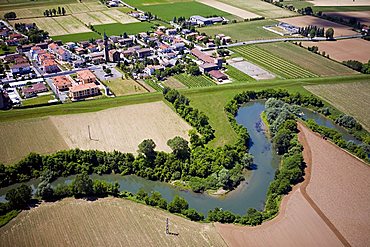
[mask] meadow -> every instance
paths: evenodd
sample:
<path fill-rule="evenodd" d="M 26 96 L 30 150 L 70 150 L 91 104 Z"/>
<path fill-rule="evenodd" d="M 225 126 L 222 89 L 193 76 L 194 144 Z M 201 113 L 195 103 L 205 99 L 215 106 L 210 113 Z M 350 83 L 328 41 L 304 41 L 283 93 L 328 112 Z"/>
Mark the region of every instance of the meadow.
<path fill-rule="evenodd" d="M 246 74 L 239 70 L 233 67 L 234 66 L 227 65 L 226 67 L 227 69 L 225 73 L 233 79 L 233 83 L 244 82 L 254 81 L 256 80 L 252 78 Z"/>
<path fill-rule="evenodd" d="M 223 25 L 216 25 L 205 27 L 199 29 L 200 32 L 204 32 L 208 35 L 214 36 L 221 33 L 231 37 L 233 41 L 244 41 L 264 39 L 275 38 L 279 38 L 283 37 L 267 30 L 263 29 L 263 26 L 277 24 L 277 21 L 271 20 L 261 20 L 259 21 L 254 21 L 237 23 L 233 24 Z"/>
<path fill-rule="evenodd" d="M 216 85 L 214 81 L 210 78 L 204 75 L 197 76 L 193 76 L 186 74 L 178 74 L 180 75 L 175 75 L 174 78 L 178 80 L 183 84 L 189 88 L 198 87 L 203 87 L 214 86 Z"/>
<path fill-rule="evenodd" d="M 304 48 L 294 44 L 287 42 L 281 42 L 277 43 L 273 43 L 261 44 L 255 45 L 263 50 L 281 58 L 289 62 L 294 63 L 318 75 L 323 76 L 330 76 L 345 75 L 356 74 L 359 73 L 337 62 L 333 61 L 318 54 L 313 53 Z"/>
<path fill-rule="evenodd" d="M 126 79 L 116 78 L 118 79 L 113 79 L 107 80 L 103 82 L 106 86 L 108 86 L 111 91 L 117 96 L 127 95 L 134 94 L 143 93 L 147 92 L 142 86 L 133 80 L 131 79 Z"/>
<path fill-rule="evenodd" d="M 95 39 L 102 38 L 101 36 L 94 32 L 87 32 L 85 33 L 81 33 L 64 35 L 60 35 L 52 36 L 52 39 L 55 40 L 59 40 L 63 42 L 63 43 L 70 42 L 86 41 L 90 39 Z"/>
<path fill-rule="evenodd" d="M 248 60 L 259 65 L 276 74 L 284 78 L 303 78 L 316 77 L 317 75 L 297 65 L 287 61 L 281 58 L 259 48 L 255 46 L 241 46 L 230 49 L 235 52 L 236 52 Z"/>

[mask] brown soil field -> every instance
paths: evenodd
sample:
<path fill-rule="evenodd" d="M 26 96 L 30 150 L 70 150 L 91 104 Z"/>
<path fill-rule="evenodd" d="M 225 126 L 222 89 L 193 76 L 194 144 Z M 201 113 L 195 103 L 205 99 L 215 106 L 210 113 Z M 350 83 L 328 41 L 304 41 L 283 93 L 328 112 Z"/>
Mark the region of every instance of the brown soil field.
<path fill-rule="evenodd" d="M 216 228 L 229 246 L 351 246 L 366 246 L 370 241 L 370 214 L 370 193 L 368 189 L 370 185 L 370 166 L 331 143 L 323 139 L 303 125 L 299 123 L 299 140 L 304 146 L 303 156 L 307 164 L 306 173 L 304 182 L 295 186 L 288 196 L 283 198 L 279 215 L 274 219 L 256 227 L 246 227 L 231 225 L 216 224 Z"/>
<path fill-rule="evenodd" d="M 31 152 L 35 152 L 44 154 L 54 152 L 58 150 L 67 149 L 68 147 L 66 143 L 52 122 L 46 118 L 41 119 L 33 119 L 14 122 L 8 122 L 0 123 L 0 163 L 9 164 L 17 161 L 29 154 Z"/>
<path fill-rule="evenodd" d="M 23 212 L 9 223 L 0 229 L 0 246 L 15 246 L 19 247 L 30 246 L 141 246 L 227 246 L 212 224 L 204 224 L 196 223 L 178 216 L 173 215 L 161 210 L 126 200 L 114 198 L 106 198 L 95 201 L 88 201 L 69 198 L 55 203 L 42 203 L 39 207 Z M 179 234 L 177 235 L 165 235 L 165 226 L 166 218 L 169 218 L 171 232 Z"/>
<path fill-rule="evenodd" d="M 356 118 L 362 125 L 366 129 L 370 132 L 370 83 L 342 83 L 340 84 L 329 84 L 315 85 L 305 86 L 304 88 L 308 90 L 312 93 L 318 96 L 331 104 L 341 111 Z"/>
<path fill-rule="evenodd" d="M 118 150 L 124 152 L 136 152 L 138 145 L 145 139 L 153 139 L 157 146 L 156 150 L 171 151 L 166 143 L 170 139 L 176 136 L 181 136 L 188 140 L 188 131 L 192 128 L 163 102 L 159 102 L 131 105 L 109 109 L 97 112 L 50 117 L 70 148 L 93 149 L 108 151 Z M 91 140 L 89 137 L 88 125 L 90 128 Z"/>
<path fill-rule="evenodd" d="M 301 128 L 302 133 L 311 152 L 311 160 L 312 164 L 310 181 L 307 186 L 307 194 L 314 202 L 350 245 L 355 246 L 367 246 L 370 242 L 370 189 L 370 166 L 333 144 L 324 140 L 318 135 L 306 128 Z"/>
<path fill-rule="evenodd" d="M 334 30 L 334 36 L 341 36 L 358 34 L 354 31 L 352 31 L 350 27 L 335 23 L 330 21 L 315 17 L 306 15 L 304 16 L 300 16 L 288 18 L 280 19 L 277 20 L 283 22 L 299 27 L 305 27 L 310 25 L 314 25 L 320 27 L 324 27 L 325 29 L 329 28 L 333 28 Z"/>
<path fill-rule="evenodd" d="M 215 0 L 196 0 L 201 3 L 207 5 L 220 10 L 226 12 L 244 19 L 248 19 L 260 17 L 260 16 L 256 14 L 249 11 L 244 10 Z"/>
<path fill-rule="evenodd" d="M 355 60 L 359 61 L 363 63 L 367 63 L 370 59 L 370 52 L 365 52 L 370 50 L 370 42 L 362 39 L 348 39 L 344 40 L 332 41 L 314 42 L 308 41 L 306 42 L 302 42 L 302 45 L 306 47 L 311 46 L 316 46 L 319 48 L 319 52 L 325 51 L 326 54 L 329 54 L 330 58 L 340 62 L 351 60 Z M 356 47 L 356 49 L 353 48 Z"/>
<path fill-rule="evenodd" d="M 347 19 L 347 20 L 353 17 L 357 19 L 361 24 L 370 25 L 370 11 L 351 11 L 349 12 L 325 12 L 326 15 L 331 16 L 342 17 L 343 19 Z M 369 4 L 370 6 L 370 2 L 369 0 Z"/>
<path fill-rule="evenodd" d="M 316 6 L 366 6 L 370 5 L 370 0 L 334 0 L 336 1 L 330 0 L 314 0 L 310 1 L 307 1 L 312 3 Z"/>
<path fill-rule="evenodd" d="M 188 88 L 178 80 L 172 76 L 170 77 L 163 82 L 164 85 L 169 87 L 172 88 L 176 89 L 183 88 Z"/>

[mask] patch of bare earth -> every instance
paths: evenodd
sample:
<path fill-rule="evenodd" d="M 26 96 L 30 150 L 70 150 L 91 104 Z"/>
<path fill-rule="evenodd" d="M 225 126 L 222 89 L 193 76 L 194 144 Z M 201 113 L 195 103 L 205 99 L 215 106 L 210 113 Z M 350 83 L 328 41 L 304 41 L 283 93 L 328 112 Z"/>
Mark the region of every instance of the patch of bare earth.
<path fill-rule="evenodd" d="M 325 12 L 324 14 L 328 15 L 329 16 L 334 16 L 340 18 L 344 18 L 342 19 L 348 20 L 352 18 L 356 18 L 361 24 L 370 25 L 370 11 L 350 11 L 348 12 Z M 370 2 L 369 0 L 369 4 L 370 6 Z"/>
<path fill-rule="evenodd" d="M 144 246 L 227 246 L 224 242 L 212 224 L 200 224 L 166 212 L 162 210 L 122 199 L 114 198 L 106 198 L 95 201 L 88 201 L 69 198 L 55 203 L 43 203 L 38 207 L 22 213 L 9 223 L 0 229 L 0 246 L 38 246 Z M 166 218 L 169 218 L 170 232 L 178 234 L 178 236 L 165 234 Z"/>
<path fill-rule="evenodd" d="M 310 25 L 321 27 L 326 28 L 324 29 L 333 28 L 334 30 L 334 36 L 340 36 L 353 35 L 358 34 L 357 32 L 353 31 L 350 27 L 335 23 L 327 20 L 312 16 L 304 15 L 306 16 L 300 16 L 288 18 L 279 19 L 277 20 L 283 22 L 299 27 L 306 27 Z"/>
<path fill-rule="evenodd" d="M 163 101 L 150 103 L 123 106 L 97 112 L 50 117 L 70 148 L 95 149 L 105 151 L 110 151 L 117 150 L 123 152 L 130 152 L 135 153 L 138 149 L 138 145 L 145 139 L 153 139 L 157 146 L 156 150 L 167 151 L 171 151 L 167 145 L 167 141 L 176 136 L 180 136 L 188 140 L 188 131 L 192 128 L 174 112 Z"/>
<path fill-rule="evenodd" d="M 317 46 L 321 54 L 324 50 L 326 54 L 329 54 L 330 58 L 340 62 L 351 60 L 355 60 L 359 61 L 363 63 L 367 63 L 370 59 L 370 52 L 365 52 L 370 50 L 370 42 L 362 39 L 348 39 L 344 40 L 331 41 L 317 42 L 311 42 L 313 41 L 302 42 L 302 46 L 308 47 Z"/>
<path fill-rule="evenodd" d="M 288 196 L 284 197 L 281 204 L 279 215 L 274 219 L 256 227 L 245 227 L 232 225 L 216 224 L 216 228 L 229 246 L 351 246 L 366 246 L 370 241 L 370 193 L 370 167 L 358 159 L 331 143 L 323 139 L 303 125 L 299 123 L 299 139 L 304 147 L 303 156 L 307 165 L 305 178 L 304 182 L 295 186 Z"/>

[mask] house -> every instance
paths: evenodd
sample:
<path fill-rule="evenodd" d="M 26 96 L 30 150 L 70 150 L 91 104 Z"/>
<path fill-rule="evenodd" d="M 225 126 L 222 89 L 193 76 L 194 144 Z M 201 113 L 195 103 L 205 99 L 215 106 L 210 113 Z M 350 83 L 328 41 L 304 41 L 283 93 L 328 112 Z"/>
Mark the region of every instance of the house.
<path fill-rule="evenodd" d="M 172 45 L 172 48 L 175 50 L 180 51 L 185 49 L 186 48 L 184 43 L 182 42 L 178 43 L 176 43 Z"/>
<path fill-rule="evenodd" d="M 218 81 L 227 80 L 228 78 L 229 77 L 218 70 L 212 70 L 208 72 L 211 77 Z"/>
<path fill-rule="evenodd" d="M 53 83 L 58 91 L 65 91 L 72 87 L 72 81 L 66 76 L 57 76 L 52 78 L 53 82 Z"/>
<path fill-rule="evenodd" d="M 26 99 L 27 98 L 38 96 L 37 95 L 38 93 L 47 92 L 48 90 L 48 88 L 43 84 L 45 83 L 36 83 L 31 86 L 27 87 L 23 87 L 22 89 L 22 93 Z"/>
<path fill-rule="evenodd" d="M 42 49 L 47 49 L 48 47 L 48 43 L 44 42 L 45 43 L 39 43 L 34 46 L 39 47 Z"/>
<path fill-rule="evenodd" d="M 153 75 L 157 70 L 162 71 L 166 68 L 165 67 L 161 65 L 148 65 L 144 70 L 145 73 L 149 75 Z"/>
<path fill-rule="evenodd" d="M 56 44 L 56 43 L 52 43 L 48 45 L 48 50 L 53 53 L 57 53 L 57 52 L 59 49 L 60 48 L 59 45 Z"/>
<path fill-rule="evenodd" d="M 159 51 L 163 52 L 164 53 L 171 52 L 172 50 L 169 45 L 165 44 L 162 43 L 159 47 Z"/>
<path fill-rule="evenodd" d="M 6 56 L 2 59 L 7 63 L 15 63 L 15 60 L 24 56 L 20 55 L 21 54 L 7 54 L 9 55 L 4 55 Z"/>
<path fill-rule="evenodd" d="M 76 47 L 78 48 L 75 48 L 75 51 L 77 55 L 80 55 L 85 54 L 85 49 L 80 47 Z"/>
<path fill-rule="evenodd" d="M 122 38 L 124 39 L 119 39 L 118 42 L 121 46 L 131 46 L 133 43 L 133 39 L 131 38 Z"/>
<path fill-rule="evenodd" d="M 120 54 L 122 54 L 118 51 L 114 49 L 113 50 L 109 50 L 108 53 L 110 63 L 111 62 L 116 62 L 120 61 Z"/>
<path fill-rule="evenodd" d="M 69 42 L 65 43 L 66 48 L 70 49 L 74 49 L 76 46 L 77 45 L 73 42 Z"/>
<path fill-rule="evenodd" d="M 56 60 L 46 59 L 48 60 L 43 60 L 42 63 L 43 70 L 47 73 L 54 73 L 59 71 L 59 68 L 56 62 L 54 61 Z"/>
<path fill-rule="evenodd" d="M 59 60 L 64 61 L 69 61 L 71 58 L 72 57 L 70 52 L 67 50 L 63 48 L 59 48 L 61 49 L 58 49 L 56 54 Z"/>
<path fill-rule="evenodd" d="M 83 71 L 78 71 L 77 73 L 77 77 L 82 84 L 95 83 L 96 81 L 96 76 L 89 70 L 81 70 Z"/>
<path fill-rule="evenodd" d="M 199 67 L 200 71 L 203 73 L 209 72 L 213 70 L 217 70 L 219 69 L 217 64 L 211 63 L 203 63 L 205 64 L 201 64 Z"/>
<path fill-rule="evenodd" d="M 151 50 L 148 48 L 143 48 L 136 51 L 138 57 L 140 58 L 144 58 L 151 55 Z"/>
<path fill-rule="evenodd" d="M 88 41 L 82 41 L 78 43 L 81 48 L 87 48 L 90 44 L 90 42 Z"/>
<path fill-rule="evenodd" d="M 76 59 L 78 60 L 75 60 L 72 62 L 74 67 L 76 68 L 81 67 L 84 65 L 85 61 L 81 59 Z"/>
<path fill-rule="evenodd" d="M 20 53 L 29 52 L 33 46 L 32 44 L 30 44 L 26 45 L 18 46 L 16 49 L 18 53 Z"/>
<path fill-rule="evenodd" d="M 79 99 L 93 96 L 98 95 L 100 94 L 99 87 L 94 83 L 88 83 L 86 84 L 81 84 L 71 87 L 69 91 L 69 95 L 72 100 L 77 100 Z"/>
<path fill-rule="evenodd" d="M 177 30 L 175 29 L 167 29 L 166 32 L 167 35 L 176 35 L 177 34 Z"/>
<path fill-rule="evenodd" d="M 98 52 L 90 54 L 91 62 L 92 60 L 93 64 L 97 65 L 98 64 L 104 63 L 105 62 L 104 53 L 102 52 Z"/>
<path fill-rule="evenodd" d="M 97 52 L 99 49 L 97 45 L 94 45 L 92 44 L 88 46 L 87 49 L 89 53 Z"/>
<path fill-rule="evenodd" d="M 13 64 L 10 68 L 12 74 L 24 74 L 29 73 L 31 72 L 31 68 L 29 63 L 27 62 L 28 63 L 23 63 Z"/>

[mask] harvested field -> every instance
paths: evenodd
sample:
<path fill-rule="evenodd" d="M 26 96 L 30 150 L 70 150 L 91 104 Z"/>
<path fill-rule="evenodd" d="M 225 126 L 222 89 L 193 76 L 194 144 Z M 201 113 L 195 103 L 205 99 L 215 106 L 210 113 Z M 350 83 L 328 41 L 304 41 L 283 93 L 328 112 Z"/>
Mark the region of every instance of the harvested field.
<path fill-rule="evenodd" d="M 293 16 L 297 15 L 297 13 L 289 11 L 290 10 L 283 9 L 276 6 L 263 1 L 257 0 L 247 0 L 249 1 L 243 0 L 218 0 L 232 6 L 246 10 L 265 17 L 268 18 L 279 18 L 284 17 Z"/>
<path fill-rule="evenodd" d="M 369 6 L 370 4 L 370 0 L 335 0 L 337 1 L 329 0 L 310 0 L 312 1 L 307 1 L 317 6 Z"/>
<path fill-rule="evenodd" d="M 26 19 L 22 19 L 23 22 L 28 23 L 36 23 L 37 27 L 43 30 L 48 32 L 50 36 L 60 35 L 64 35 L 69 34 L 69 31 L 68 31 L 64 28 L 57 22 L 56 22 L 54 18 L 47 17 L 49 18 L 43 17 L 45 18 L 36 18 Z M 15 23 L 20 22 L 17 20 L 15 21 L 10 21 L 10 24 L 14 26 Z"/>
<path fill-rule="evenodd" d="M 367 246 L 370 241 L 370 199 L 370 166 L 341 149 L 335 145 L 323 139 L 318 135 L 314 133 L 307 128 L 303 127 L 301 135 L 305 140 L 304 146 L 309 148 L 311 155 L 311 161 L 312 165 L 311 172 L 311 177 L 307 187 L 307 194 L 318 208 L 351 246 Z"/>
<path fill-rule="evenodd" d="M 176 89 L 183 88 L 188 88 L 184 85 L 178 80 L 173 77 L 170 77 L 163 82 L 164 85 L 169 87 L 172 88 Z"/>
<path fill-rule="evenodd" d="M 309 247 L 314 246 L 341 246 L 341 243 L 322 219 L 304 198 L 299 188 L 284 198 L 281 206 L 281 210 L 277 218 L 256 227 L 247 227 L 223 224 L 216 223 L 216 228 L 228 245 L 228 246 L 239 247 L 246 246 L 251 247 L 256 246 L 283 246 L 288 247 L 305 246 Z"/>
<path fill-rule="evenodd" d="M 170 149 L 166 144 L 168 140 L 176 136 L 181 136 L 186 139 L 189 139 L 187 134 L 191 127 L 167 106 L 163 101 L 157 102 L 113 108 L 97 112 L 72 115 L 50 117 L 70 148 L 95 149 L 106 151 L 111 151 L 116 150 L 124 152 L 136 152 L 140 143 L 145 139 L 153 139 L 157 146 L 157 150 L 170 151 Z M 90 126 L 91 139 L 89 139 L 88 126 Z"/>
<path fill-rule="evenodd" d="M 323 13 L 329 16 L 334 16 L 348 20 L 351 18 L 356 18 L 361 24 L 370 25 L 370 11 L 351 11 L 347 12 L 327 12 Z"/>
<path fill-rule="evenodd" d="M 202 224 L 193 222 L 158 209 L 127 200 L 115 198 L 106 198 L 95 201 L 88 201 L 69 198 L 55 203 L 44 203 L 40 206 L 29 211 L 24 211 L 16 218 L 0 229 L 0 246 L 227 246 L 212 224 Z M 178 236 L 165 234 L 165 226 L 166 218 L 169 218 L 171 232 L 178 233 Z"/>
<path fill-rule="evenodd" d="M 339 62 L 350 60 L 355 60 L 359 61 L 363 63 L 367 63 L 370 59 L 370 52 L 364 52 L 370 50 L 370 42 L 362 39 L 345 39 L 347 40 L 342 40 L 326 42 L 313 42 L 309 41 L 305 42 L 302 42 L 302 45 L 306 47 L 317 46 L 320 52 L 325 51 L 326 54 L 329 54 L 330 58 L 335 60 Z M 353 48 L 356 47 L 356 49 Z"/>
<path fill-rule="evenodd" d="M 202 2 L 201 3 L 212 7 L 239 17 L 243 19 L 251 19 L 260 17 L 262 17 L 258 15 L 253 13 L 224 3 L 214 0 L 197 0 L 198 2 Z"/>
<path fill-rule="evenodd" d="M 275 76 L 267 71 L 253 64 L 243 60 L 242 58 L 236 58 L 226 61 L 232 66 L 242 72 L 255 79 L 256 80 L 262 80 L 271 79 L 275 78 Z"/>
<path fill-rule="evenodd" d="M 91 24 L 92 25 L 99 25 L 103 24 L 116 23 L 116 21 L 101 12 L 92 12 L 88 13 L 84 13 L 74 14 L 73 16 L 80 20 L 82 22 L 87 25 Z"/>
<path fill-rule="evenodd" d="M 318 54 L 311 52 L 306 49 L 290 43 L 284 42 L 275 43 L 261 44 L 256 46 L 272 54 L 280 57 L 288 61 L 296 64 L 318 75 L 323 76 L 330 76 L 345 75 L 358 74 L 360 73 L 347 67 L 339 63 L 326 58 Z"/>
<path fill-rule="evenodd" d="M 318 27 L 322 27 L 326 29 L 331 28 L 335 29 L 334 30 L 334 35 L 335 37 L 340 36 L 353 35 L 358 34 L 357 32 L 353 31 L 350 27 L 339 24 L 326 20 L 317 17 L 305 15 L 305 16 L 292 17 L 290 18 L 279 19 L 277 20 L 283 22 L 299 27 L 305 27 L 311 25 L 317 26 Z"/>
<path fill-rule="evenodd" d="M 344 83 L 340 84 L 329 84 L 315 85 L 305 86 L 304 88 L 308 90 L 312 93 L 320 97 L 328 102 L 334 106 L 341 111 L 354 117 L 363 125 L 363 127 L 370 131 L 370 83 Z"/>
<path fill-rule="evenodd" d="M 72 16 L 62 16 L 58 17 L 53 17 L 54 20 L 58 23 L 65 29 L 67 30 L 69 34 L 78 33 L 91 32 L 91 30 L 82 23 Z M 54 34 L 57 35 L 62 35 L 60 34 Z M 44 30 L 47 31 L 49 30 Z"/>
<path fill-rule="evenodd" d="M 102 13 L 103 13 L 113 19 L 123 24 L 139 22 L 141 22 L 135 18 L 132 17 L 127 14 L 124 13 L 118 10 L 114 9 L 114 10 L 103 11 Z"/>
<path fill-rule="evenodd" d="M 0 123 L 0 145 L 0 163 L 10 164 L 20 160 L 31 152 L 35 152 L 44 154 L 47 153 L 51 153 L 60 150 L 67 149 L 68 147 L 62 136 L 61 136 L 56 128 L 50 120 L 45 118 L 43 119 L 37 119 L 25 120 L 14 122 L 8 122 Z"/>

